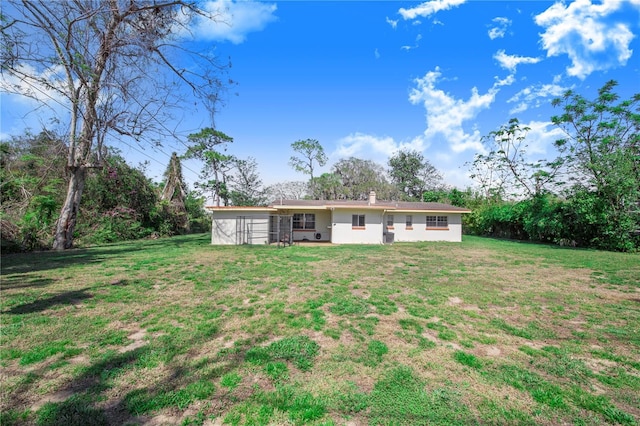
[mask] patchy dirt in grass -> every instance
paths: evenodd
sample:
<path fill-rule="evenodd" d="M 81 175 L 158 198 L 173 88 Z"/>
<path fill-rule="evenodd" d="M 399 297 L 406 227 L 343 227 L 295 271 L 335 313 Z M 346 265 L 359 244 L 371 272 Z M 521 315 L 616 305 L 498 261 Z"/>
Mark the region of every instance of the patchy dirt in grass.
<path fill-rule="evenodd" d="M 148 333 L 145 329 L 141 329 L 133 333 L 128 336 L 128 339 L 132 340 L 133 342 L 125 346 L 120 348 L 118 351 L 121 353 L 129 352 L 142 347 L 148 343 L 144 339 Z"/>
<path fill-rule="evenodd" d="M 72 390 L 60 390 L 47 395 L 37 400 L 32 404 L 30 408 L 32 411 L 36 411 L 48 403 L 57 403 L 62 402 L 71 397 L 75 392 Z"/>
<path fill-rule="evenodd" d="M 492 357 L 498 357 L 502 355 L 502 352 L 498 347 L 492 346 L 489 347 L 484 348 L 483 347 L 485 356 Z"/>
<path fill-rule="evenodd" d="M 244 365 L 244 354 L 250 346 L 263 345 L 296 334 L 305 334 L 322 347 L 311 370 L 303 373 L 289 363 L 290 382 L 305 388 L 317 396 L 330 395 L 333 389 L 351 382 L 362 392 L 370 392 L 381 375 L 397 365 L 408 365 L 428 383 L 429 389 L 452 386 L 481 421 L 508 424 L 498 410 L 514 410 L 531 415 L 538 424 L 567 424 L 572 420 L 563 412 L 534 414 L 535 403 L 528 392 L 492 382 L 480 373 L 455 361 L 454 354 L 457 349 L 476 355 L 485 365 L 506 363 L 536 369 L 528 364 L 532 358 L 517 348 L 526 345 L 539 350 L 545 346 L 565 347 L 569 341 L 587 367 L 599 375 L 624 365 L 592 356 L 590 350 L 613 351 L 613 355 L 635 361 L 638 353 L 628 337 L 638 319 L 633 310 L 617 316 L 622 308 L 634 308 L 640 300 L 640 289 L 610 285 L 590 269 L 562 267 L 530 248 L 519 255 L 518 247 L 482 249 L 480 241 L 460 245 L 400 244 L 373 250 L 323 247 L 324 252 L 300 251 L 250 249 L 246 247 L 211 248 L 204 238 L 189 252 L 176 257 L 177 265 L 165 268 L 166 254 L 137 249 L 116 258 L 87 263 L 76 268 L 48 268 L 40 274 L 54 283 L 46 289 L 54 294 L 76 290 L 75 283 L 82 282 L 94 293 L 94 300 L 41 311 L 58 340 L 70 338 L 81 353 L 61 362 L 63 354 L 56 354 L 37 364 L 20 367 L 18 358 L 4 361 L 0 384 L 15 389 L 10 408 L 25 409 L 68 399 L 74 393 L 93 392 L 108 381 L 109 388 L 90 395 L 102 400 L 98 405 L 122 424 L 179 424 L 201 412 L 218 415 L 215 420 L 205 420 L 205 425 L 222 424 L 223 415 L 258 390 L 274 391 L 273 383 L 259 367 Z M 157 334 L 147 330 L 176 326 L 184 330 L 201 324 L 206 303 L 225 312 L 216 320 L 220 331 L 154 367 L 139 368 L 129 365 L 105 379 L 95 375 L 73 382 L 72 370 L 101 365 L 100 335 L 61 328 L 69 319 L 91 325 L 89 316 L 107 318 L 110 330 L 124 330 L 130 341 L 121 347 L 107 346 L 104 350 L 117 349 L 116 359 L 127 361 Z M 207 401 L 199 401 L 184 410 L 164 409 L 145 417 L 133 418 L 121 404 L 125 395 L 137 389 L 183 386 L 189 383 L 196 374 L 212 378 L 217 393 Z M 362 328 L 362 316 L 333 314 L 328 303 L 321 307 L 326 324 L 295 322 L 308 301 L 343 296 L 346 289 L 362 301 L 380 293 L 395 301 L 399 311 L 387 316 L 373 311 L 378 320 L 371 336 Z M 35 321 L 25 315 L 24 328 L 10 343 L 10 349 L 26 351 L 52 339 Z M 616 406 L 636 415 L 629 389 L 609 386 L 593 379 L 585 390 L 609 398 Z M 451 341 L 438 339 L 438 330 L 426 329 L 421 335 L 437 346 L 422 348 L 414 330 L 403 330 L 398 320 L 411 319 L 421 326 L 441 320 L 455 335 Z M 389 350 L 374 368 L 359 360 L 372 338 L 384 343 Z M 348 416 L 340 412 L 330 413 L 336 423 L 354 426 L 368 424 L 365 415 Z M 226 372 L 238 372 L 243 381 L 231 392 L 219 385 L 219 377 Z M 494 318 L 533 335 L 532 340 L 512 335 L 512 330 L 490 321 Z M 481 407 L 488 402 L 496 404 L 496 418 L 483 418 Z M 405 308 L 419 308 L 421 303 L 422 299 L 429 319 L 409 315 Z M 2 293 L 16 300 L 31 294 L 9 290 Z M 566 382 L 547 375 L 545 379 L 566 387 Z M 216 357 L 221 349 L 230 349 L 228 358 Z M 319 259 L 311 262 L 288 259 L 292 257 Z M 147 287 L 130 285 L 136 280 L 144 280 Z M 584 411 L 585 418 L 595 418 L 600 415 Z M 276 420 L 289 421 L 284 413 Z M 121 300 L 113 297 L 120 292 L 125 296 Z M 433 267 L 422 263 L 428 257 Z M 406 296 L 406 305 L 396 302 Z M 19 379 L 28 383 L 18 388 Z"/>
<path fill-rule="evenodd" d="M 88 356 L 83 355 L 79 355 L 67 359 L 67 361 L 71 364 L 75 365 L 84 364 L 89 364 L 90 360 Z"/>
<path fill-rule="evenodd" d="M 447 305 L 450 306 L 456 306 L 461 304 L 462 303 L 462 299 L 458 297 L 449 297 L 448 300 Z"/>
<path fill-rule="evenodd" d="M 608 360 L 603 359 L 587 358 L 581 358 L 587 367 L 592 371 L 597 374 L 602 374 L 606 372 L 606 370 L 616 367 L 618 363 Z"/>
<path fill-rule="evenodd" d="M 357 289 L 352 289 L 351 292 L 353 296 L 366 300 L 370 298 L 370 294 L 371 295 L 369 291 L 365 289 L 361 289 L 359 288 Z"/>
<path fill-rule="evenodd" d="M 172 415 L 164 414 L 160 414 L 155 416 L 143 416 L 136 418 L 136 423 L 142 426 L 158 426 L 177 425 L 181 424 L 183 416 Z"/>

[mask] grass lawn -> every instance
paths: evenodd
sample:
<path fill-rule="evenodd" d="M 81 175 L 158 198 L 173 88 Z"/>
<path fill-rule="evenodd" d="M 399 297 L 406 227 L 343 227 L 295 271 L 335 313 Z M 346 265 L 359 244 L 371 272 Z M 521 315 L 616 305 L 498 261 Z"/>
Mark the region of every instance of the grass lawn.
<path fill-rule="evenodd" d="M 640 424 L 640 255 L 581 250 L 469 237 L 461 243 L 399 243 L 388 246 L 298 246 L 283 248 L 260 246 L 217 247 L 209 245 L 209 234 L 104 246 L 73 251 L 2 256 L 0 384 L 2 424 L 71 425 L 143 424 L 212 425 L 314 424 L 318 425 L 523 424 L 537 425 L 576 424 Z"/>

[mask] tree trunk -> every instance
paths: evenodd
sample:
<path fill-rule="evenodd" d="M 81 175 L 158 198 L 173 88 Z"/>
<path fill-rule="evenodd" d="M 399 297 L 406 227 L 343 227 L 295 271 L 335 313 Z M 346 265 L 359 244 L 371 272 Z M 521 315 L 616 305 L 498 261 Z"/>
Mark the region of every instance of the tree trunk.
<path fill-rule="evenodd" d="M 72 248 L 73 244 L 73 235 L 77 219 L 77 216 L 85 183 L 86 171 L 85 166 L 72 169 L 65 201 L 61 210 L 60 216 L 57 222 L 53 246 L 53 250 L 63 250 Z"/>

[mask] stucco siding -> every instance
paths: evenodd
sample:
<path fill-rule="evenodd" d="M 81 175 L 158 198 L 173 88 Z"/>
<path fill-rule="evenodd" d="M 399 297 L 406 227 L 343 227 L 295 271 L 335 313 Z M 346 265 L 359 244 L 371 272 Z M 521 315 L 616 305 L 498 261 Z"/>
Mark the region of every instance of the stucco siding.
<path fill-rule="evenodd" d="M 212 244 L 219 245 L 248 244 L 265 244 L 268 242 L 269 222 L 269 213 L 241 212 L 222 212 L 213 212 L 212 227 Z M 246 220 L 238 222 L 238 217 L 244 217 Z M 237 232 L 238 226 L 242 227 L 242 232 Z"/>
<path fill-rule="evenodd" d="M 374 210 L 358 210 L 360 209 L 346 210 L 341 209 L 332 211 L 332 234 L 332 242 L 336 244 L 381 244 L 383 241 L 383 227 L 382 220 L 383 216 L 382 211 Z M 354 229 L 352 226 L 352 215 L 365 215 L 365 224 L 364 229 L 358 228 Z"/>
<path fill-rule="evenodd" d="M 462 229 L 461 214 L 457 213 L 414 213 L 416 212 L 407 213 L 394 211 L 393 216 L 394 224 L 392 229 L 387 226 L 387 216 L 385 216 L 385 227 L 388 232 L 394 232 L 394 241 L 399 242 L 438 241 L 460 242 L 462 238 Z M 426 215 L 448 216 L 448 227 L 444 229 L 427 229 L 426 224 Z M 406 225 L 406 215 L 412 215 L 412 225 L 410 230 Z"/>

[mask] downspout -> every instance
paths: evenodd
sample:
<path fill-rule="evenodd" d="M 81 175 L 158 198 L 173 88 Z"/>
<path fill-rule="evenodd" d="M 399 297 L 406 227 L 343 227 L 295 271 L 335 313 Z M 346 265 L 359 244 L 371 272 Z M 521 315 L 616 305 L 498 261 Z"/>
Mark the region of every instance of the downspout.
<path fill-rule="evenodd" d="M 389 210 L 385 209 L 384 208 L 381 220 L 381 224 L 383 231 L 383 237 L 381 243 L 383 246 L 385 243 L 385 237 L 384 239 L 385 232 L 384 227 L 385 229 L 385 218 L 386 214 L 388 211 Z"/>
<path fill-rule="evenodd" d="M 331 233 L 330 231 L 331 238 L 330 240 L 332 244 L 335 244 L 334 239 L 335 222 L 334 221 L 334 207 L 330 207 L 331 215 Z"/>

